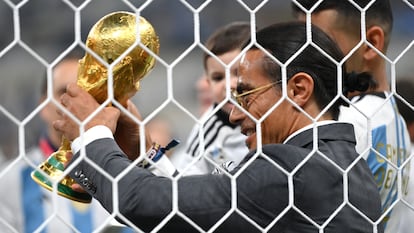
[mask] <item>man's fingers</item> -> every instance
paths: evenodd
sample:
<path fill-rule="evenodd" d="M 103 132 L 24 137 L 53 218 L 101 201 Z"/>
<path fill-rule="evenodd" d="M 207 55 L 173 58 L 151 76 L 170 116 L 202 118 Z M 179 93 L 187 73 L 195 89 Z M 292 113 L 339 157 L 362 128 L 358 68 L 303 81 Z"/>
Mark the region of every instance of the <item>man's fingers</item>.
<path fill-rule="evenodd" d="M 70 99 L 70 98 L 67 93 L 65 93 L 61 95 L 60 100 L 61 104 L 65 107 L 67 107 L 69 103 Z"/>
<path fill-rule="evenodd" d="M 122 112 L 118 109 L 113 107 L 108 107 L 105 109 L 104 110 L 109 112 L 113 117 L 116 120 L 120 117 L 121 113 Z"/>
<path fill-rule="evenodd" d="M 70 96 L 74 97 L 78 95 L 80 92 L 81 88 L 75 83 L 69 83 L 66 88 L 66 93 Z"/>
<path fill-rule="evenodd" d="M 68 140 L 72 141 L 77 137 L 79 136 L 79 126 L 72 121 L 65 119 L 67 120 L 58 120 L 54 121 L 52 125 L 53 125 L 54 129 L 62 133 Z"/>
<path fill-rule="evenodd" d="M 82 90 L 77 84 L 73 83 L 69 83 L 66 87 L 66 91 L 65 93 L 61 95 L 60 100 L 63 106 L 68 107 L 69 104 L 72 98 L 77 96 L 80 95 L 80 94 Z"/>
<path fill-rule="evenodd" d="M 54 129 L 60 132 L 62 132 L 64 129 L 64 121 L 62 120 L 55 120 L 52 124 Z"/>
<path fill-rule="evenodd" d="M 62 118 L 64 115 L 63 111 L 58 108 L 57 108 L 56 112 L 58 116 Z"/>
<path fill-rule="evenodd" d="M 76 183 L 71 186 L 71 187 L 74 191 L 83 193 L 87 193 L 86 192 L 82 187 L 82 186 Z"/>

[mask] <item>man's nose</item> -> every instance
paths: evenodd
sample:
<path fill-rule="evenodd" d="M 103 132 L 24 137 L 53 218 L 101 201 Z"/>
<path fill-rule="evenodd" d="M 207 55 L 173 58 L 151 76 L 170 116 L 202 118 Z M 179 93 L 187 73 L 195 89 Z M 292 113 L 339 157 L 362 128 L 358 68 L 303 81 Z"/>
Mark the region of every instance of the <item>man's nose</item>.
<path fill-rule="evenodd" d="M 237 104 L 233 106 L 229 116 L 229 121 L 233 124 L 241 124 L 242 120 L 244 119 L 245 115 L 238 104 Z"/>
<path fill-rule="evenodd" d="M 230 89 L 236 89 L 237 85 L 238 78 L 237 75 L 231 75 L 230 80 Z"/>

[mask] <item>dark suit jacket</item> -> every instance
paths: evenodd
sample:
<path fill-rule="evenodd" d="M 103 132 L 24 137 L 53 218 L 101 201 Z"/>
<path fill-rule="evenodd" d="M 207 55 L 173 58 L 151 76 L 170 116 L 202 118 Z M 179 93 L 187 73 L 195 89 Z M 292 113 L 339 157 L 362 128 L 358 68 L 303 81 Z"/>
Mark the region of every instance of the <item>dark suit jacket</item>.
<path fill-rule="evenodd" d="M 338 233 L 373 232 L 373 227 L 369 220 L 376 221 L 380 216 L 380 198 L 371 173 L 365 161 L 356 153 L 353 126 L 343 123 L 336 123 L 318 127 L 318 141 L 313 143 L 313 129 L 302 132 L 291 139 L 285 144 L 272 144 L 263 146 L 262 151 L 251 151 L 237 168 L 229 174 L 179 177 L 175 186 L 170 178 L 154 176 L 146 170 L 132 165 L 112 139 L 99 139 L 86 146 L 86 155 L 112 177 L 124 176 L 118 182 L 117 190 L 119 199 L 118 205 L 120 213 L 139 228 L 148 232 L 164 220 L 163 227 L 157 228 L 164 232 L 199 232 L 186 221 L 195 223 L 203 230 L 208 230 L 213 227 L 216 232 L 261 232 L 260 228 L 266 228 L 270 232 L 318 232 L 318 226 L 323 226 L 326 232 Z M 83 159 L 69 174 L 79 183 L 110 212 L 114 212 L 112 182 Z M 173 205 L 175 198 L 178 202 L 178 206 Z M 378 226 L 379 232 L 383 232 L 382 226 Z M 80 154 L 76 154 L 74 158 L 78 158 Z"/>

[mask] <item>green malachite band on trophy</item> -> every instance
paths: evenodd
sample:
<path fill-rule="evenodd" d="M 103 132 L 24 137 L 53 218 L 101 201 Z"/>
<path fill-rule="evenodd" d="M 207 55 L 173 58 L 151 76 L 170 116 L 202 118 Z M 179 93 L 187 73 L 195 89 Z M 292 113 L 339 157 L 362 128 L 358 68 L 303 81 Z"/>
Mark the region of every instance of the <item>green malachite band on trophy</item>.
<path fill-rule="evenodd" d="M 60 171 L 64 171 L 64 167 L 63 163 L 59 162 L 56 158 L 55 156 L 50 156 L 48 160 L 46 161 L 55 168 L 59 169 Z"/>
<path fill-rule="evenodd" d="M 71 189 L 71 188 L 60 183 L 59 184 L 58 182 L 57 187 L 58 194 L 74 201 L 76 201 L 84 203 L 90 203 L 92 199 L 92 197 L 87 193 L 83 193 L 77 192 Z M 51 181 L 41 173 L 40 172 L 35 170 L 36 171 L 33 171 L 31 175 L 33 180 L 34 180 L 43 187 L 49 190 L 49 191 L 53 191 L 53 185 Z"/>

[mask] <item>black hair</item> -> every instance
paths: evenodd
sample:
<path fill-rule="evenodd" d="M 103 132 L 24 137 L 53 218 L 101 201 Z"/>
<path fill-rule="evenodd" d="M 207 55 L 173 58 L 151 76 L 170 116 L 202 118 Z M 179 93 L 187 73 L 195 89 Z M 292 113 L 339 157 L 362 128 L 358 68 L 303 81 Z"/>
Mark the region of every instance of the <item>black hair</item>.
<path fill-rule="evenodd" d="M 242 49 L 245 42 L 249 39 L 251 34 L 250 31 L 250 24 L 247 22 L 238 22 L 238 21 L 229 24 L 215 31 L 207 40 L 205 44 L 206 48 L 211 52 L 217 56 L 219 56 L 225 53 L 232 51 L 236 49 Z M 204 68 L 206 69 L 206 65 L 207 59 L 211 56 L 207 53 L 204 53 L 203 60 Z"/>
<path fill-rule="evenodd" d="M 312 44 L 308 44 L 301 52 L 301 53 L 292 60 L 286 68 L 288 79 L 299 72 L 304 72 L 310 75 L 314 81 L 314 95 L 318 104 L 321 109 L 328 105 L 337 95 L 338 80 L 337 75 L 337 65 L 330 59 L 322 53 Z M 306 44 L 307 40 L 306 28 L 306 24 L 302 22 L 289 22 L 271 25 L 257 32 L 256 38 L 258 44 L 266 50 L 280 62 L 285 63 Z M 344 55 L 333 40 L 318 27 L 312 26 L 311 30 L 312 34 L 312 42 L 322 49 L 327 55 L 337 62 L 341 61 Z M 373 78 L 369 74 L 365 73 L 357 74 L 358 73 L 345 74 L 345 67 L 342 67 L 342 80 L 347 80 L 351 76 L 352 81 L 343 82 L 343 95 L 347 96 L 348 92 L 353 90 L 364 91 L 370 86 L 366 84 Z M 281 67 L 271 58 L 266 56 L 263 64 L 263 68 L 265 72 L 272 81 L 277 81 L 281 79 Z M 333 118 L 337 119 L 339 115 L 339 106 L 347 103 L 340 97 L 331 107 L 328 111 L 331 113 Z M 258 49 L 258 46 L 251 48 L 252 49 Z M 249 45 L 248 41 L 245 46 Z"/>
<path fill-rule="evenodd" d="M 360 28 L 361 12 L 348 0 L 324 0 L 316 7 L 312 13 L 317 13 L 321 11 L 330 9 L 338 12 L 339 18 L 343 21 L 342 25 L 337 25 L 349 29 L 347 30 L 360 34 Z M 367 28 L 377 25 L 383 29 L 385 34 L 385 51 L 388 46 L 392 30 L 393 20 L 391 5 L 389 0 L 375 0 L 369 7 L 366 12 L 366 22 Z M 319 0 L 298 0 L 296 2 L 308 10 L 312 8 Z M 373 0 L 358 0 L 354 1 L 359 7 L 364 8 Z M 292 2 L 291 4 L 294 16 L 303 13 L 296 3 Z"/>
<path fill-rule="evenodd" d="M 414 106 L 414 92 L 413 94 L 414 86 L 414 82 L 412 79 L 403 77 L 397 80 L 396 85 L 396 89 L 397 93 L 409 103 Z M 400 113 L 407 123 L 409 124 L 414 122 L 414 112 L 409 106 L 404 103 L 398 98 L 396 98 L 397 105 Z"/>

